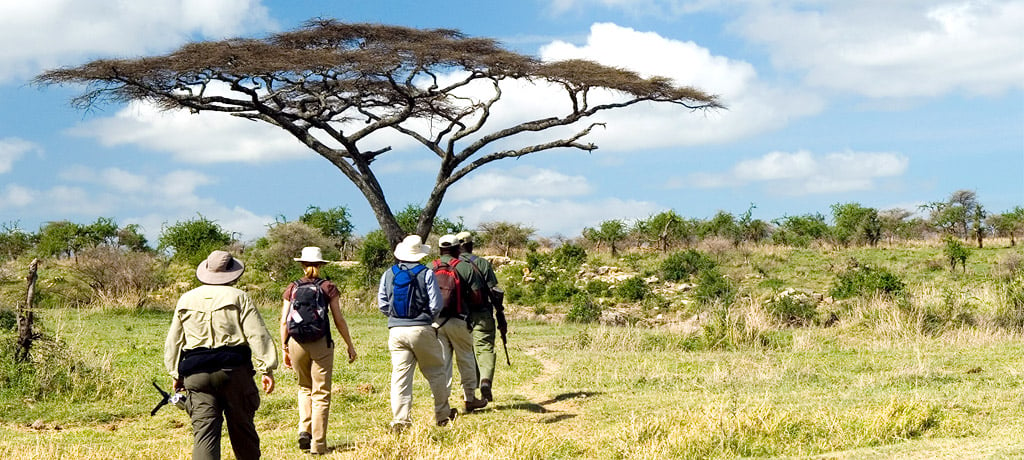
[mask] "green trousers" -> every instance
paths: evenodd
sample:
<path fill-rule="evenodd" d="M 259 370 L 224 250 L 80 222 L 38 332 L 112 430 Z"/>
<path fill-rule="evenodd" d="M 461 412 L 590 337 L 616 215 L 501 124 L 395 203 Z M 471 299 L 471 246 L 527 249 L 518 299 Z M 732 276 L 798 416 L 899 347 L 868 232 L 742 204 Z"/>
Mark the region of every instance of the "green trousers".
<path fill-rule="evenodd" d="M 493 383 L 495 369 L 496 355 L 495 351 L 496 331 L 495 319 L 492 310 L 488 309 L 484 311 L 470 312 L 469 319 L 470 325 L 472 329 L 474 348 L 478 369 L 478 374 L 481 381 L 486 380 Z"/>
<path fill-rule="evenodd" d="M 193 460 L 218 460 L 221 455 L 221 431 L 225 420 L 234 455 L 240 460 L 260 459 L 260 441 L 254 425 L 254 415 L 260 404 L 259 391 L 253 379 L 255 372 L 250 368 L 238 368 L 231 370 L 224 370 L 208 373 L 198 373 L 185 377 L 184 385 L 189 394 L 186 405 L 186 410 L 191 418 L 194 438 L 193 451 Z"/>

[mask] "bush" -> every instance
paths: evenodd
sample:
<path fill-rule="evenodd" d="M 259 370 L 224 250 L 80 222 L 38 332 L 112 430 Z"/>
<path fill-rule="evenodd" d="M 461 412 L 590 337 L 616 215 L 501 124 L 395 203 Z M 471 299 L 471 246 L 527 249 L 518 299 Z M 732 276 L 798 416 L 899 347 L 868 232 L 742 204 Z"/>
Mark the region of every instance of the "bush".
<path fill-rule="evenodd" d="M 943 238 L 945 245 L 943 249 L 944 254 L 949 262 L 951 271 L 955 271 L 957 264 L 959 264 L 964 272 L 966 272 L 966 260 L 970 254 L 970 250 L 960 242 L 960 240 L 954 237 L 948 235 Z"/>
<path fill-rule="evenodd" d="M 788 325 L 807 325 L 813 323 L 817 314 L 817 302 L 809 296 L 798 294 L 778 295 L 765 304 L 766 311 L 777 320 Z"/>
<path fill-rule="evenodd" d="M 615 288 L 615 293 L 617 297 L 625 301 L 641 301 L 647 296 L 650 290 L 644 279 L 638 276 L 634 276 L 625 280 Z"/>
<path fill-rule="evenodd" d="M 906 292 L 905 284 L 895 275 L 883 268 L 874 268 L 864 265 L 855 265 L 839 274 L 830 292 L 835 299 L 843 299 L 858 296 L 884 295 L 893 296 L 902 296 Z"/>
<path fill-rule="evenodd" d="M 1024 329 L 1024 273 L 1019 272 L 1015 277 L 1002 283 L 1001 289 L 1002 299 L 995 315 L 995 322 L 999 326 L 1015 330 L 1019 330 Z"/>
<path fill-rule="evenodd" d="M 12 309 L 4 308 L 0 307 L 0 332 L 7 331 L 13 332 L 17 330 L 18 315 L 17 312 Z"/>
<path fill-rule="evenodd" d="M 70 267 L 71 271 L 86 282 L 94 294 L 94 300 L 98 300 L 106 306 L 113 305 L 132 308 L 141 308 L 149 298 L 150 293 L 162 287 L 166 283 L 156 257 L 148 253 L 130 252 L 110 247 L 100 246 L 81 251 L 78 257 L 78 263 Z"/>
<path fill-rule="evenodd" d="M 571 306 L 566 317 L 567 321 L 579 323 L 591 323 L 600 319 L 601 313 L 601 307 L 593 301 L 589 296 L 582 294 L 577 294 L 572 297 L 571 302 Z"/>
<path fill-rule="evenodd" d="M 577 268 L 587 260 L 587 254 L 583 247 L 570 243 L 565 243 L 554 250 L 551 254 L 551 261 L 557 266 L 562 268 L 571 269 Z"/>
<path fill-rule="evenodd" d="M 393 259 L 392 248 L 385 235 L 382 231 L 377 230 L 367 234 L 358 251 L 358 258 L 363 271 L 364 279 L 367 285 L 375 285 L 379 280 L 381 275 L 386 268 L 390 266 Z"/>
<path fill-rule="evenodd" d="M 584 289 L 586 293 L 593 297 L 607 297 L 610 293 L 611 289 L 611 285 L 607 282 L 598 279 L 594 279 L 587 282 Z"/>
<path fill-rule="evenodd" d="M 159 238 L 159 250 L 173 249 L 173 260 L 192 266 L 196 266 L 206 258 L 212 251 L 224 248 L 233 242 L 230 234 L 213 221 L 207 219 L 201 215 L 197 218 L 185 221 L 180 221 L 173 225 L 165 228 Z"/>
<path fill-rule="evenodd" d="M 288 222 L 274 225 L 267 232 L 266 236 L 257 241 L 255 245 L 247 251 L 247 261 L 253 268 L 266 271 L 271 280 L 278 281 L 296 279 L 302 276 L 302 269 L 300 264 L 292 259 L 299 255 L 303 247 L 314 246 L 322 248 L 326 259 L 333 260 L 341 257 L 334 243 L 319 230 L 303 222 Z"/>
<path fill-rule="evenodd" d="M 570 281 L 564 280 L 558 280 L 550 283 L 546 286 L 544 297 L 548 302 L 555 303 L 563 302 L 569 300 L 581 291 Z"/>
<path fill-rule="evenodd" d="M 661 264 L 661 272 L 662 278 L 668 281 L 680 281 L 685 280 L 701 271 L 716 268 L 716 263 L 706 255 L 694 249 L 687 249 L 689 250 L 675 252 L 666 257 Z"/>
<path fill-rule="evenodd" d="M 698 284 L 694 291 L 694 295 L 697 301 L 703 305 L 710 305 L 719 302 L 725 305 L 731 304 L 736 294 L 736 289 L 732 282 L 715 269 L 708 269 L 701 271 L 698 280 Z"/>

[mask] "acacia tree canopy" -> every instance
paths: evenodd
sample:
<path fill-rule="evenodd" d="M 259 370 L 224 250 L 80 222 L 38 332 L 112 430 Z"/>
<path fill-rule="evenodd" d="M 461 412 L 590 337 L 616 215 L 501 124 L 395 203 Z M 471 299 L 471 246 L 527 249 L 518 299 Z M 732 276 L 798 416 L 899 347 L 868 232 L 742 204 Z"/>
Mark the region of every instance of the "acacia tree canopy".
<path fill-rule="evenodd" d="M 593 150 L 598 146 L 583 140 L 597 124 L 587 121 L 596 114 L 649 101 L 676 104 L 691 111 L 722 107 L 716 96 L 688 86 L 676 86 L 665 77 L 642 77 L 634 72 L 583 60 L 545 62 L 505 49 L 493 39 L 469 37 L 451 29 L 420 29 L 378 24 L 352 24 L 316 18 L 293 30 L 258 39 L 235 39 L 190 43 L 167 55 L 129 59 L 99 59 L 80 66 L 48 70 L 35 78 L 36 85 L 85 84 L 87 89 L 71 103 L 85 110 L 99 103 L 145 101 L 166 109 L 221 112 L 268 123 L 283 129 L 336 166 L 363 194 L 392 245 L 404 237 L 370 164 L 391 147 L 370 148 L 365 141 L 371 133 L 391 129 L 413 139 L 439 159 L 438 172 L 415 231 L 425 238 L 448 188 L 470 172 L 490 162 L 558 148 Z M 540 114 L 535 118 L 503 126 L 491 126 L 491 110 L 503 95 L 500 83 L 507 80 L 549 83 L 565 91 L 568 109 L 558 114 Z M 560 127 L 569 128 L 544 140 L 509 140 L 517 135 L 541 132 Z M 604 88 L 619 96 L 611 102 L 593 96 Z"/>

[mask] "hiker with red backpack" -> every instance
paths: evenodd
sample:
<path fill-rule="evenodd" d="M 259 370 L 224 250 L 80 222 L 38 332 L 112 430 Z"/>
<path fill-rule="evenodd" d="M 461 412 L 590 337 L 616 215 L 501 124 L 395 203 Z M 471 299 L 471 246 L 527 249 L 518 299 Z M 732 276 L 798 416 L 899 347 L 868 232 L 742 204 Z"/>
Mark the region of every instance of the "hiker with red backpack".
<path fill-rule="evenodd" d="M 492 391 L 496 360 L 495 346 L 497 331 L 501 331 L 501 335 L 504 341 L 507 334 L 507 324 L 502 303 L 503 293 L 497 287 L 497 278 L 491 264 L 487 259 L 474 255 L 472 234 L 464 231 L 455 235 L 460 247 L 460 259 L 482 279 L 481 294 L 476 302 L 470 304 L 469 321 L 472 332 L 480 382 L 480 390 L 484 400 L 493 401 Z"/>
<path fill-rule="evenodd" d="M 469 312 L 466 297 L 472 297 L 471 286 L 482 286 L 482 281 L 468 264 L 460 263 L 457 238 L 451 234 L 440 237 L 438 245 L 440 256 L 431 263 L 435 278 L 442 294 L 443 307 L 437 320 L 438 325 L 438 336 L 443 347 L 447 380 L 450 390 L 452 380 L 453 360 L 459 366 L 460 382 L 464 392 L 465 411 L 469 413 L 486 406 L 488 400 L 476 397 L 476 390 L 479 385 L 473 339 L 467 320 Z"/>
<path fill-rule="evenodd" d="M 331 381 L 334 359 L 334 344 L 330 329 L 331 319 L 347 347 L 348 363 L 354 362 L 357 356 L 346 321 L 341 312 L 339 303 L 340 293 L 336 285 L 321 276 L 320 267 L 329 261 L 324 260 L 320 247 L 304 247 L 299 258 L 292 258 L 302 265 L 304 277 L 289 284 L 284 292 L 281 314 L 281 336 L 284 354 L 284 365 L 295 370 L 298 383 L 299 424 L 298 445 L 301 450 L 306 450 L 315 455 L 325 454 L 327 450 L 326 436 L 331 396 Z"/>
<path fill-rule="evenodd" d="M 421 373 L 428 381 L 434 401 L 434 415 L 437 426 L 445 426 L 457 416 L 457 410 L 450 408 L 448 400 L 450 394 L 445 370 L 443 349 L 433 324 L 442 308 L 442 296 L 432 271 L 418 262 L 430 252 L 430 246 L 423 244 L 420 235 L 410 235 L 397 245 L 393 253 L 397 260 L 396 264 L 384 271 L 381 277 L 377 295 L 379 310 L 388 317 L 387 326 L 389 330 L 388 345 L 392 364 L 390 402 L 393 415 L 392 430 L 398 434 L 411 426 L 414 368 L 418 365 Z"/>

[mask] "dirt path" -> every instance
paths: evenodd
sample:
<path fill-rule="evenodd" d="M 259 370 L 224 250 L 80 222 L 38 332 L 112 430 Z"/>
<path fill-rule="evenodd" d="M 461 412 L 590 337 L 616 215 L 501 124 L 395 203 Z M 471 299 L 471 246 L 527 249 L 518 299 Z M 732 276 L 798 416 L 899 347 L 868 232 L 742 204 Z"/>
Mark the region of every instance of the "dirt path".
<path fill-rule="evenodd" d="M 537 360 L 542 366 L 541 372 L 536 378 L 519 388 L 526 398 L 535 405 L 535 411 L 540 413 L 545 414 L 544 423 L 550 423 L 567 419 L 575 418 L 578 414 L 570 401 L 579 395 L 574 393 L 559 395 L 544 394 L 539 388 L 556 377 L 563 368 L 559 362 L 545 356 L 546 348 L 542 347 L 535 347 L 524 350 L 525 354 Z"/>

